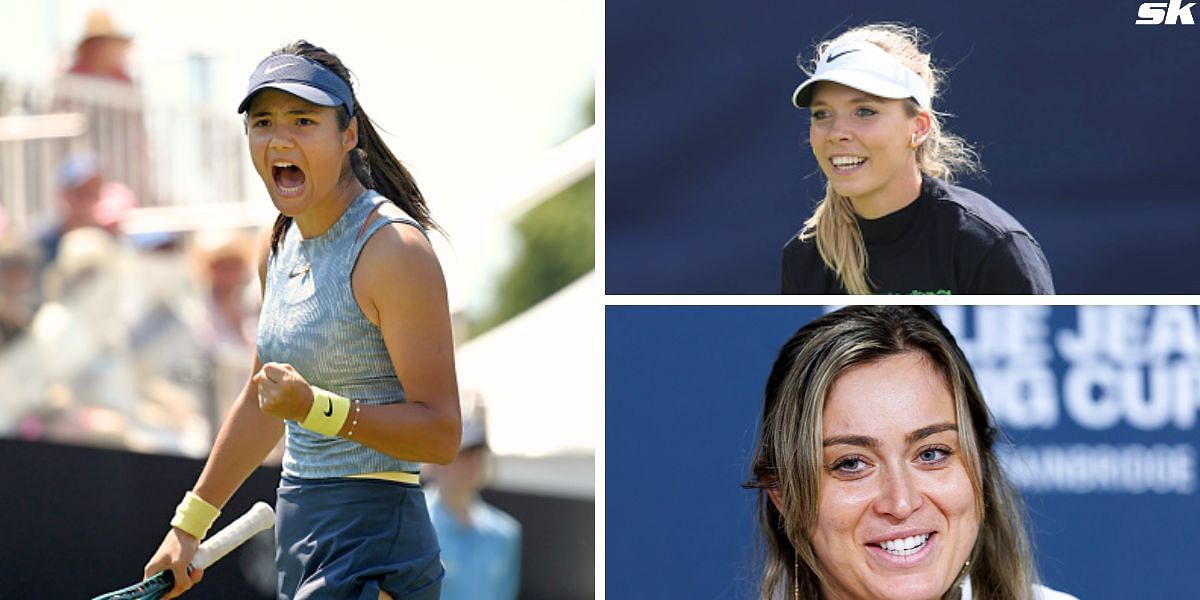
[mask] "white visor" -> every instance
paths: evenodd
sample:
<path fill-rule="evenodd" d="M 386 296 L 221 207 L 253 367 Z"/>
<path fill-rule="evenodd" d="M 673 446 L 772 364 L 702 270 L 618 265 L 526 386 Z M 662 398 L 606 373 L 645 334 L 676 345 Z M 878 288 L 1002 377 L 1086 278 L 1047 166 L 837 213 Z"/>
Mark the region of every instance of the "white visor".
<path fill-rule="evenodd" d="M 793 104 L 800 109 L 810 104 L 815 83 L 821 81 L 833 81 L 880 97 L 895 99 L 913 98 L 922 108 L 930 110 L 930 91 L 924 80 L 915 72 L 904 65 L 895 57 L 875 44 L 861 41 L 847 41 L 831 45 L 819 59 L 814 74 L 793 92 Z"/>

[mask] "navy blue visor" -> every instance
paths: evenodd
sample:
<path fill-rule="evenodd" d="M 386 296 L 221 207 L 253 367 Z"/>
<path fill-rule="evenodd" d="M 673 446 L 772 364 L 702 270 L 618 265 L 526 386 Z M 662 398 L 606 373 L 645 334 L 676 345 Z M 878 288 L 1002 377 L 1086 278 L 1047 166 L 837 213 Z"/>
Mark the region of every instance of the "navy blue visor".
<path fill-rule="evenodd" d="M 265 89 L 278 89 L 320 106 L 332 106 L 344 105 L 350 115 L 354 114 L 353 94 L 349 85 L 332 71 L 315 61 L 300 56 L 283 54 L 271 56 L 262 61 L 249 79 L 248 91 L 238 108 L 239 113 L 246 112 L 255 94 Z"/>

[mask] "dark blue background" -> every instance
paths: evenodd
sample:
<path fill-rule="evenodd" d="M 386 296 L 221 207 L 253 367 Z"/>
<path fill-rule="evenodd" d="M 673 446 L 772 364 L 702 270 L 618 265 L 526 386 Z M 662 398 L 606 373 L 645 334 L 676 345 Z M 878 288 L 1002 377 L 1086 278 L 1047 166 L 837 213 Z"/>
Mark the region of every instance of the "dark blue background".
<path fill-rule="evenodd" d="M 747 477 L 766 377 L 782 343 L 821 311 L 816 307 L 608 307 L 606 316 L 606 593 L 615 598 L 755 599 L 757 595 L 755 493 L 739 488 Z M 1046 584 L 1082 598 L 1195 598 L 1195 540 L 1200 538 L 1200 495 L 1026 493 L 1040 572 Z M 1171 427 L 1156 432 L 1136 431 L 1124 424 L 1105 431 L 1085 431 L 1066 418 L 1052 430 L 1006 431 L 1018 444 L 1197 443 L 1195 429 L 1184 431 Z M 1049 319 L 1052 331 L 1075 326 L 1075 307 L 1055 307 Z M 1065 364 L 1057 356 L 1051 366 L 1060 379 Z"/>
<path fill-rule="evenodd" d="M 794 59 L 800 53 L 809 65 L 815 43 L 852 25 L 881 20 L 901 21 L 921 27 L 932 36 L 935 63 L 953 69 L 936 110 L 955 114 L 945 124 L 980 149 L 987 176 L 962 181 L 1007 209 L 1036 236 L 1048 257 L 1059 293 L 1199 293 L 1196 258 L 1200 253 L 1200 182 L 1194 141 L 1200 130 L 1200 25 L 1137 26 L 1138 0 L 1099 2 L 730 2 L 667 0 L 652 2 L 614 0 L 606 3 L 606 284 L 608 293 L 777 293 L 780 251 L 823 195 L 823 180 L 807 146 L 807 119 L 789 103 L 791 91 L 804 78 Z"/>

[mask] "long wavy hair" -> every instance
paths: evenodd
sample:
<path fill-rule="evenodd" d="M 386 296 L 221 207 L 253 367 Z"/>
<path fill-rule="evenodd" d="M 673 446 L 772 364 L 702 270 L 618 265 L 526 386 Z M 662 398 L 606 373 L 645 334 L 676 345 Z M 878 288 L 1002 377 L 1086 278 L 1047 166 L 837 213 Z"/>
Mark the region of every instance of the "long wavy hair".
<path fill-rule="evenodd" d="M 943 595 L 944 600 L 957 600 L 962 590 L 958 584 L 969 571 L 976 598 L 991 600 L 1026 600 L 1036 580 L 1021 498 L 1004 473 L 992 448 L 997 431 L 966 358 L 949 331 L 932 311 L 924 307 L 862 306 L 845 308 L 818 318 L 796 332 L 783 346 L 767 380 L 761 426 L 749 481 L 744 486 L 758 490 L 758 517 L 762 535 L 761 600 L 788 598 L 795 585 L 800 599 L 819 599 L 829 579 L 810 542 L 818 518 L 822 471 L 822 419 L 824 403 L 835 379 L 848 368 L 910 351 L 922 352 L 945 378 L 953 395 L 962 457 L 973 489 L 980 528 L 969 559 L 969 566 Z M 767 491 L 778 490 L 782 512 L 770 499 Z"/>
<path fill-rule="evenodd" d="M 837 193 L 827 180 L 825 195 L 810 218 L 806 221 L 800 235 L 802 241 L 815 238 L 820 255 L 827 266 L 835 272 L 848 292 L 854 294 L 871 294 L 871 288 L 867 277 L 868 257 L 850 199 Z M 866 41 L 881 47 L 919 75 L 928 85 L 932 99 L 936 99 L 945 80 L 945 72 L 933 65 L 931 55 L 921 49 L 927 45 L 927 36 L 918 28 L 892 23 L 876 23 L 853 28 L 834 38 L 818 44 L 811 69 L 804 66 L 802 58 L 797 60 L 802 69 L 811 75 L 819 58 L 831 44 L 844 41 Z M 920 172 L 952 183 L 958 173 L 979 171 L 978 156 L 963 139 L 945 130 L 941 122 L 945 114 L 929 110 L 931 125 L 928 135 L 915 150 L 917 167 Z M 904 101 L 907 115 L 912 118 L 925 111 L 911 98 Z"/>

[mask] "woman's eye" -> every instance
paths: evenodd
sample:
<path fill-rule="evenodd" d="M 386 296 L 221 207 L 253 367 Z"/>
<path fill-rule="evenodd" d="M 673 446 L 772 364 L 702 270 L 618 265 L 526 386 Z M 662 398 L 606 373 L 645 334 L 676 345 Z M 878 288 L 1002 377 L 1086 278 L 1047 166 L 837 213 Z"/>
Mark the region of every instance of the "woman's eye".
<path fill-rule="evenodd" d="M 866 468 L 866 464 L 864 460 L 858 457 L 846 457 L 834 463 L 831 470 L 841 474 L 855 474 L 860 473 Z"/>
<path fill-rule="evenodd" d="M 817 110 L 812 112 L 810 116 L 812 120 L 822 120 L 828 117 L 828 112 L 824 110 Z"/>
<path fill-rule="evenodd" d="M 297 124 L 303 126 L 315 124 L 315 122 L 310 119 L 304 117 L 297 119 Z"/>
<path fill-rule="evenodd" d="M 267 119 L 260 119 L 253 121 L 252 126 L 256 128 L 268 126 L 269 122 Z"/>
<path fill-rule="evenodd" d="M 946 460 L 950 453 L 950 451 L 945 448 L 935 447 L 933 448 L 926 448 L 919 453 L 918 458 L 920 461 L 928 464 L 938 464 Z"/>
<path fill-rule="evenodd" d="M 856 114 L 861 117 L 868 117 L 877 114 L 877 111 L 871 108 L 865 107 L 861 107 L 857 109 Z"/>

